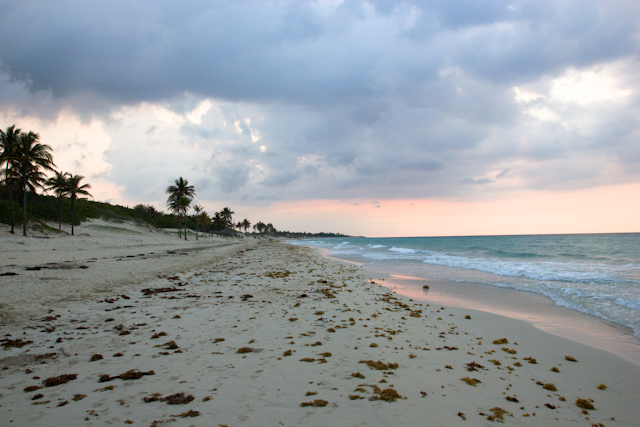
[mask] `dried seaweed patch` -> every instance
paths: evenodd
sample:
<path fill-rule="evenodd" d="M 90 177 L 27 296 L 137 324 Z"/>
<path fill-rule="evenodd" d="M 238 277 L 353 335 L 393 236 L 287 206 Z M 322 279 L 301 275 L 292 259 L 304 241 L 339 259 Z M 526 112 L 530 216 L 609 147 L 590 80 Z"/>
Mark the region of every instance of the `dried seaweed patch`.
<path fill-rule="evenodd" d="M 306 407 L 310 406 L 315 407 L 323 407 L 328 405 L 328 401 L 320 399 L 316 399 L 312 402 L 304 402 L 299 405 L 302 407 Z"/>
<path fill-rule="evenodd" d="M 59 376 L 53 377 L 43 380 L 42 384 L 43 383 L 45 387 L 51 387 L 59 385 L 64 384 L 77 378 L 78 374 L 64 374 Z"/>
<path fill-rule="evenodd" d="M 585 399 L 578 398 L 575 403 L 579 407 L 586 410 L 594 410 L 596 409 L 593 405 L 589 400 Z"/>
<path fill-rule="evenodd" d="M 381 360 L 376 361 L 370 360 L 362 360 L 357 363 L 364 363 L 372 369 L 379 370 L 397 369 L 399 367 L 398 363 L 390 363 L 386 364 L 380 361 Z"/>
<path fill-rule="evenodd" d="M 483 383 L 479 380 L 474 378 L 464 377 L 460 379 L 468 384 L 468 385 L 476 387 L 478 385 L 476 384 Z"/>

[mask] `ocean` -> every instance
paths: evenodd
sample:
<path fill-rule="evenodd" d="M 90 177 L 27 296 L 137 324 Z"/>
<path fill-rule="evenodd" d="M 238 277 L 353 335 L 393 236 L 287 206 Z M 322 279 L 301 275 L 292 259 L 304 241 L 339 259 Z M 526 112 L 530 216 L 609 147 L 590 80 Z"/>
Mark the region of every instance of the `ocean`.
<path fill-rule="evenodd" d="M 291 241 L 290 243 L 323 248 L 335 257 L 360 263 L 374 270 L 422 278 L 488 285 L 498 288 L 508 288 L 543 295 L 559 306 L 597 317 L 630 329 L 636 338 L 640 338 L 640 233 L 617 234 L 535 235 L 499 236 L 374 238 L 354 237 Z"/>

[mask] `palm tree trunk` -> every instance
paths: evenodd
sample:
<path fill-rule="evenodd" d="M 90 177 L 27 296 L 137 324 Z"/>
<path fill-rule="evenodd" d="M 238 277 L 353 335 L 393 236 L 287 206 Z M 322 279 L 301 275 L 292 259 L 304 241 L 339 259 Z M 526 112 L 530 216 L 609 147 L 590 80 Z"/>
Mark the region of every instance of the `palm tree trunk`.
<path fill-rule="evenodd" d="M 14 204 L 8 173 L 8 164 L 7 162 L 6 173 L 5 173 L 7 192 L 8 190 L 10 200 L 11 212 L 11 233 L 15 235 L 14 227 L 15 229 L 15 217 Z"/>
<path fill-rule="evenodd" d="M 22 185 L 23 183 L 23 236 L 27 236 L 27 213 L 26 215 L 27 210 L 26 199 L 27 199 L 26 178 L 26 174 L 23 174 Z"/>
<path fill-rule="evenodd" d="M 185 231 L 184 236 L 186 242 L 187 240 L 187 218 L 185 213 L 185 222 L 184 220 L 185 226 Z"/>
<path fill-rule="evenodd" d="M 182 223 L 181 221 L 182 219 L 180 215 L 178 215 L 179 217 L 179 229 L 178 227 L 179 233 L 179 238 L 183 237 L 182 236 Z"/>
<path fill-rule="evenodd" d="M 75 197 L 72 196 L 71 199 L 72 217 L 72 221 L 71 226 L 72 230 L 72 236 L 74 236 L 74 228 L 75 216 L 74 203 Z"/>
<path fill-rule="evenodd" d="M 61 227 L 62 211 L 62 198 L 63 197 L 59 196 L 59 231 L 61 231 Z"/>

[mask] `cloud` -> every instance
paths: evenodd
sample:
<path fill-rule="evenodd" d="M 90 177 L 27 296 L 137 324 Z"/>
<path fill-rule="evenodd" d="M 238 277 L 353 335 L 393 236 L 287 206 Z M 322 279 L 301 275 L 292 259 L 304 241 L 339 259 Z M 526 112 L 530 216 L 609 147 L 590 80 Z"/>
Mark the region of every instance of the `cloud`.
<path fill-rule="evenodd" d="M 640 179 L 639 112 L 638 3 L 588 0 L 579 2 L 535 1 L 450 2 L 382 1 L 285 2 L 248 0 L 229 2 L 100 2 L 58 1 L 7 2 L 0 6 L 0 117 L 5 124 L 32 125 L 60 147 L 55 154 L 77 170 L 96 165 L 95 176 L 110 182 L 113 199 L 163 201 L 165 185 L 181 175 L 202 186 L 201 198 L 248 203 L 310 199 L 471 197 L 485 191 L 492 196 L 524 189 L 565 189 L 631 182 Z M 90 128 L 74 150 L 64 150 L 74 133 L 72 123 Z"/>

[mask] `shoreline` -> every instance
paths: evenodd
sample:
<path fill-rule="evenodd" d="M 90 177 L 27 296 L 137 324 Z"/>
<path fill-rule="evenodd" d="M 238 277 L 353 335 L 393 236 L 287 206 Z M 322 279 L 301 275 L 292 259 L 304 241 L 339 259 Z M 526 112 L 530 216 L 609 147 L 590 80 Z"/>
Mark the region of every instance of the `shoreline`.
<path fill-rule="evenodd" d="M 341 258 L 330 253 L 329 249 L 309 246 L 314 249 L 322 256 L 340 262 L 344 262 L 360 266 L 369 273 L 378 275 L 384 279 L 383 285 L 409 298 L 453 307 L 473 309 L 524 321 L 543 331 L 593 347 L 610 352 L 640 366 L 640 341 L 629 328 L 588 314 L 557 305 L 550 299 L 542 295 L 510 288 L 498 288 L 493 286 L 475 283 L 458 282 L 436 279 L 429 279 L 402 274 L 381 268 L 369 268 L 363 263 Z M 427 293 L 421 289 L 425 283 L 431 288 Z"/>
<path fill-rule="evenodd" d="M 131 271 L 158 266 L 174 272 L 137 280 L 79 299 L 42 305 L 24 320 L 3 324 L 0 354 L 0 417 L 17 425 L 97 426 L 106 424 L 154 426 L 225 425 L 234 426 L 421 425 L 450 426 L 489 425 L 491 419 L 532 427 L 562 423 L 632 425 L 640 415 L 637 392 L 640 367 L 616 355 L 541 331 L 528 323 L 481 311 L 437 305 L 409 299 L 392 291 L 378 277 L 358 267 L 324 258 L 313 249 L 276 242 L 258 241 L 250 246 L 242 243 L 221 256 L 215 248 L 200 251 L 198 257 L 180 256 L 131 261 Z M 120 274 L 126 264 L 114 260 L 106 263 L 101 275 Z M 121 250 L 121 240 L 102 240 L 104 254 Z M 70 296 L 84 285 L 82 280 L 72 280 L 64 290 Z M 13 296 L 16 310 L 30 302 L 29 295 Z M 37 250 L 20 254 L 40 261 L 49 252 Z M 25 284 L 43 289 L 41 280 L 24 274 Z M 595 410 L 577 407 L 577 399 L 591 399 Z M 151 237 L 143 243 L 164 247 L 166 240 Z M 72 257 L 79 240 L 68 239 L 67 253 Z M 13 290 L 0 285 L 0 298 Z M 75 274 L 76 270 L 60 270 L 59 274 Z M 44 380 L 59 377 L 52 386 Z M 564 356 L 573 356 L 578 362 L 567 361 Z"/>

